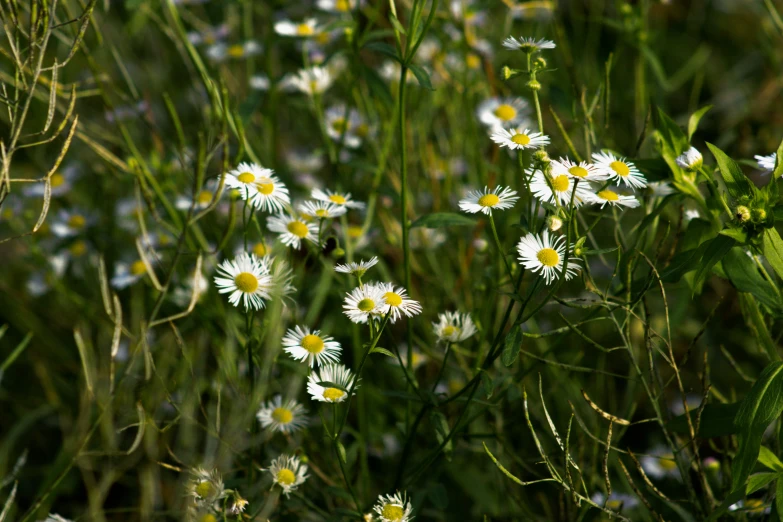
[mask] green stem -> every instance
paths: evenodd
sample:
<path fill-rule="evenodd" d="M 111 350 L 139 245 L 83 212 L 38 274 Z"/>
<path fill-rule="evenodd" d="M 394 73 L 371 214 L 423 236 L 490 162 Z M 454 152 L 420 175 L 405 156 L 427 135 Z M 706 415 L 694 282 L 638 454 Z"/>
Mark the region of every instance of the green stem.
<path fill-rule="evenodd" d="M 493 238 L 499 255 L 503 261 L 510 281 L 513 281 L 512 270 L 507 258 L 504 252 L 497 233 L 496 227 L 494 221 L 493 215 L 490 212 L 489 216 L 489 220 L 491 228 Z"/>

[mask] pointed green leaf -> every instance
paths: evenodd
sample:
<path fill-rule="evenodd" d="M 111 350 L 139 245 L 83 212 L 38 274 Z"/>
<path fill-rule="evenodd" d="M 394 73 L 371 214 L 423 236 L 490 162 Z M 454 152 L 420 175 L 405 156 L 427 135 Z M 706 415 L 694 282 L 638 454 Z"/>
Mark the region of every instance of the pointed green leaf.
<path fill-rule="evenodd" d="M 780 278 L 783 278 L 783 240 L 778 232 L 775 228 L 769 228 L 764 230 L 763 241 L 763 254 L 769 263 Z"/>
<path fill-rule="evenodd" d="M 698 127 L 699 123 L 702 118 L 713 106 L 712 105 L 708 105 L 701 108 L 694 112 L 690 117 L 688 123 L 688 131 L 687 136 L 689 143 L 693 135 Z"/>
<path fill-rule="evenodd" d="M 776 346 L 769 332 L 763 316 L 759 308 L 757 300 L 751 294 L 743 293 L 738 294 L 740 307 L 743 315 L 760 345 L 766 352 L 771 360 L 775 361 L 780 359 Z"/>
<path fill-rule="evenodd" d="M 381 347 L 380 347 L 375 346 L 370 352 L 371 353 L 379 353 L 387 356 L 392 358 L 396 358 L 396 357 L 393 353 L 386 349 Z"/>
<path fill-rule="evenodd" d="M 738 291 L 752 294 L 759 302 L 778 314 L 783 313 L 783 301 L 769 282 L 762 276 L 754 262 L 741 247 L 733 247 L 722 260 L 723 268 L 728 278 Z"/>
<path fill-rule="evenodd" d="M 721 175 L 729 193 L 734 199 L 738 199 L 744 196 L 750 197 L 754 194 L 755 188 L 749 180 L 745 176 L 738 164 L 717 147 L 710 143 L 706 144 L 716 159 Z"/>
<path fill-rule="evenodd" d="M 783 175 L 783 141 L 782 140 L 776 152 L 776 163 L 772 178 L 773 182 Z"/>
<path fill-rule="evenodd" d="M 417 80 L 420 86 L 426 89 L 430 90 L 434 90 L 430 78 L 430 74 L 422 67 L 411 63 L 408 67 L 413 73 Z"/>
<path fill-rule="evenodd" d="M 522 338 L 520 326 L 516 325 L 506 336 L 503 351 L 501 357 L 504 366 L 509 367 L 513 365 L 517 358 L 521 347 L 521 340 Z"/>
<path fill-rule="evenodd" d="M 388 43 L 377 41 L 372 41 L 364 46 L 364 49 L 366 49 L 381 53 L 391 58 L 400 63 L 403 63 L 399 56 L 396 49 Z"/>
<path fill-rule="evenodd" d="M 769 472 L 764 472 L 762 473 L 757 473 L 750 476 L 747 483 L 745 494 L 749 495 L 765 487 L 774 480 L 779 477 L 779 473 Z"/>
<path fill-rule="evenodd" d="M 716 263 L 722 259 L 736 243 L 735 239 L 724 235 L 719 235 L 708 242 L 708 245 L 697 267 L 697 271 L 694 277 L 693 288 L 700 288 Z"/>
<path fill-rule="evenodd" d="M 451 226 L 475 226 L 476 221 L 469 217 L 461 214 L 446 212 L 440 212 L 423 215 L 411 224 L 411 228 L 419 227 L 432 228 L 439 228 Z"/>
<path fill-rule="evenodd" d="M 783 471 L 783 464 L 775 454 L 771 450 L 764 446 L 761 446 L 758 461 L 763 465 L 772 470 L 780 472 Z"/>

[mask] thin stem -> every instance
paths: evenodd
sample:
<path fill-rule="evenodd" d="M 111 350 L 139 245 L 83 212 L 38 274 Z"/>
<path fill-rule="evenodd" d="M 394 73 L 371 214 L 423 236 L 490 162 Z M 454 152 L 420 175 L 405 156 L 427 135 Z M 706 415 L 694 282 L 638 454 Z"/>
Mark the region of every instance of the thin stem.
<path fill-rule="evenodd" d="M 489 220 L 494 241 L 499 255 L 503 261 L 510 281 L 513 281 L 512 270 L 510 265 L 504 252 L 497 233 L 496 227 L 494 221 L 493 215 L 490 212 L 489 216 Z"/>
<path fill-rule="evenodd" d="M 434 393 L 444 373 L 445 369 L 447 365 L 448 359 L 451 352 L 450 348 L 451 344 L 449 341 L 446 345 L 443 361 L 438 374 L 435 380 L 432 388 L 432 392 Z"/>

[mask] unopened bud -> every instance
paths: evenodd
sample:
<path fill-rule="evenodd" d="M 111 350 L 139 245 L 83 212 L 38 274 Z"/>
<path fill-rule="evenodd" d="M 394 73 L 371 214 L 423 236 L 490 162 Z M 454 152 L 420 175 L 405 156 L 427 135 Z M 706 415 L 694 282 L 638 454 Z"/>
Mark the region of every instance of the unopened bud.
<path fill-rule="evenodd" d="M 546 163 L 550 161 L 550 159 L 546 151 L 544 150 L 538 150 L 533 154 L 533 158 L 537 161 L 542 163 Z"/>
<path fill-rule="evenodd" d="M 534 67 L 537 69 L 542 69 L 546 68 L 547 64 L 547 63 L 544 57 L 538 56 L 534 61 Z"/>
<path fill-rule="evenodd" d="M 345 251 L 345 250 L 339 247 L 336 247 L 332 252 L 332 253 L 335 258 L 340 258 L 344 256 L 346 252 Z"/>
<path fill-rule="evenodd" d="M 534 91 L 539 91 L 541 88 L 541 84 L 536 80 L 531 80 L 527 82 L 527 87 Z"/>
<path fill-rule="evenodd" d="M 762 208 L 756 208 L 751 211 L 751 217 L 753 221 L 758 223 L 766 220 L 767 214 L 766 210 Z"/>
<path fill-rule="evenodd" d="M 504 66 L 501 70 L 501 74 L 504 80 L 508 80 L 513 76 L 513 72 L 512 71 L 508 66 Z"/>
<path fill-rule="evenodd" d="M 563 224 L 562 219 L 554 215 L 550 215 L 547 219 L 547 227 L 551 232 L 555 232 L 561 229 Z"/>
<path fill-rule="evenodd" d="M 741 205 L 736 208 L 735 212 L 735 216 L 737 220 L 743 223 L 749 221 L 751 217 L 751 213 L 748 207 Z"/>

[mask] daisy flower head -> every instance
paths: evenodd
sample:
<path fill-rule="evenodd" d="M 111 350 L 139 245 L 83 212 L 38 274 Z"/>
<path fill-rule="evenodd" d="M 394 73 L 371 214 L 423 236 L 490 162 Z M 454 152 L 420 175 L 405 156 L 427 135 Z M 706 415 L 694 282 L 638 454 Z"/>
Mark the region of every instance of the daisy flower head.
<path fill-rule="evenodd" d="M 346 147 L 354 149 L 359 147 L 362 143 L 362 139 L 369 131 L 367 125 L 363 123 L 359 114 L 355 109 L 349 109 L 348 111 L 344 105 L 337 105 L 328 108 L 325 112 L 324 116 L 327 133 L 332 140 L 343 143 Z"/>
<path fill-rule="evenodd" d="M 472 191 L 463 199 L 459 203 L 459 207 L 463 212 L 472 213 L 476 213 L 480 212 L 490 216 L 493 210 L 505 210 L 513 207 L 518 199 L 517 192 L 508 188 L 498 186 L 490 191 L 487 186 L 482 190 Z"/>
<path fill-rule="evenodd" d="M 272 476 L 273 480 L 273 488 L 276 483 L 282 488 L 285 495 L 289 496 L 291 492 L 297 489 L 308 477 L 307 472 L 309 467 L 296 456 L 281 455 L 273 460 L 270 466 L 267 470 Z"/>
<path fill-rule="evenodd" d="M 347 13 L 354 9 L 356 5 L 356 0 L 317 0 L 317 7 L 322 10 L 330 12 L 341 13 Z"/>
<path fill-rule="evenodd" d="M 332 219 L 341 216 L 347 212 L 347 208 L 343 206 L 316 200 L 317 201 L 307 201 L 299 204 L 297 208 L 302 215 L 317 219 Z"/>
<path fill-rule="evenodd" d="M 246 310 L 251 309 L 257 310 L 265 306 L 265 301 L 269 299 L 274 286 L 273 278 L 270 274 L 270 264 L 267 258 L 260 259 L 254 254 L 243 253 L 232 260 L 225 260 L 218 267 L 218 274 L 214 280 L 220 294 L 229 293 L 229 303 L 237 307 L 243 301 Z"/>
<path fill-rule="evenodd" d="M 76 165 L 70 165 L 53 173 L 49 178 L 51 193 L 51 197 L 56 197 L 61 196 L 69 192 L 80 174 L 80 168 Z M 26 186 L 23 190 L 24 195 L 30 197 L 39 197 L 44 195 L 45 187 L 45 183 L 37 183 Z"/>
<path fill-rule="evenodd" d="M 228 45 L 222 42 L 219 42 L 209 47 L 206 53 L 209 58 L 216 62 L 221 62 L 230 59 L 242 59 L 257 55 L 261 53 L 262 49 L 261 45 L 252 40 L 232 45 Z"/>
<path fill-rule="evenodd" d="M 585 181 L 602 181 L 608 178 L 606 175 L 598 170 L 595 166 L 583 160 L 577 164 L 569 159 L 560 157 L 558 160 L 552 160 L 550 163 L 552 176 L 555 177 L 564 174 L 575 179 L 579 179 Z"/>
<path fill-rule="evenodd" d="M 408 298 L 406 290 L 402 287 L 396 287 L 391 283 L 376 283 L 374 286 L 378 288 L 383 294 L 385 304 L 382 308 L 382 315 L 390 313 L 390 320 L 393 324 L 404 315 L 408 317 L 412 317 L 421 313 L 422 309 L 420 302 Z"/>
<path fill-rule="evenodd" d="M 647 189 L 652 196 L 657 197 L 664 197 L 677 192 L 675 188 L 674 189 L 669 181 L 656 181 L 648 184 Z"/>
<path fill-rule="evenodd" d="M 350 369 L 341 364 L 332 363 L 321 367 L 320 369 L 311 373 L 308 379 L 307 390 L 313 400 L 324 402 L 336 403 L 344 401 L 348 397 L 348 393 L 353 386 L 356 379 L 353 375 Z"/>
<path fill-rule="evenodd" d="M 765 171 L 772 171 L 775 169 L 777 154 L 773 152 L 773 154 L 767 156 L 757 155 L 753 156 L 757 161 L 758 167 Z"/>
<path fill-rule="evenodd" d="M 693 172 L 698 170 L 702 166 L 703 160 L 702 154 L 696 148 L 691 146 L 688 150 L 683 153 L 676 158 L 677 165 L 686 170 Z"/>
<path fill-rule="evenodd" d="M 283 402 L 281 396 L 277 395 L 272 400 L 265 402 L 259 410 L 256 416 L 263 428 L 284 433 L 292 433 L 301 429 L 308 423 L 304 407 L 295 400 L 291 399 Z"/>
<path fill-rule="evenodd" d="M 641 457 L 640 462 L 643 469 L 647 475 L 657 479 L 669 477 L 681 478 L 677 465 L 676 457 L 668 447 L 660 445 L 652 448 L 647 455 Z"/>
<path fill-rule="evenodd" d="M 502 147 L 507 147 L 512 150 L 534 148 L 547 145 L 550 143 L 549 137 L 538 132 L 533 132 L 527 129 L 521 130 L 522 127 L 509 129 L 497 128 L 493 129 L 490 137 L 492 141 Z"/>
<path fill-rule="evenodd" d="M 621 206 L 629 208 L 635 208 L 641 205 L 636 197 L 628 195 L 622 195 L 608 188 L 594 194 L 592 203 L 596 204 L 600 204 L 601 208 L 603 208 L 608 204 L 612 206 Z"/>
<path fill-rule="evenodd" d="M 339 342 L 335 341 L 329 336 L 322 335 L 319 329 L 311 331 L 308 327 L 301 328 L 297 326 L 293 329 L 289 329 L 282 342 L 285 351 L 294 359 L 301 362 L 309 362 L 311 369 L 316 363 L 322 366 L 328 362 L 338 362 L 342 348 Z"/>
<path fill-rule="evenodd" d="M 266 91 L 270 89 L 271 83 L 269 79 L 266 75 L 262 74 L 255 74 L 248 80 L 248 84 L 252 89 L 260 91 Z"/>
<path fill-rule="evenodd" d="M 539 170 L 532 172 L 529 168 L 526 172 L 529 177 L 532 173 L 532 179 L 530 183 L 530 189 L 534 196 L 541 201 L 555 204 L 558 200 L 560 204 L 566 206 L 570 205 L 573 198 L 573 204 L 577 207 L 587 202 L 592 201 L 592 192 L 588 187 L 588 183 L 584 182 L 565 173 L 553 174 L 548 176 Z"/>
<path fill-rule="evenodd" d="M 540 236 L 530 233 L 520 239 L 517 248 L 521 265 L 527 269 L 544 277 L 547 285 L 561 276 L 563 271 L 563 264 L 566 253 L 565 236 L 559 236 L 553 239 L 547 229 Z M 579 269 L 577 264 L 579 260 L 570 254 L 564 279 L 568 280 L 575 276 Z"/>
<path fill-rule="evenodd" d="M 527 120 L 528 114 L 528 105 L 522 98 L 503 98 L 493 97 L 480 103 L 477 109 L 477 115 L 481 123 L 491 128 L 501 127 L 506 128 L 517 127 Z"/>
<path fill-rule="evenodd" d="M 290 204 L 289 192 L 285 185 L 273 173 L 272 169 L 265 169 L 265 175 L 258 177 L 254 182 L 256 191 L 251 196 L 251 203 L 256 209 L 267 212 L 282 212 L 286 206 Z"/>
<path fill-rule="evenodd" d="M 728 509 L 731 512 L 740 512 L 745 513 L 750 517 L 756 517 L 771 513 L 771 506 L 769 503 L 765 502 L 763 498 L 749 498 L 730 505 Z"/>
<path fill-rule="evenodd" d="M 380 522 L 408 522 L 413 519 L 412 514 L 412 506 L 405 492 L 402 493 L 398 492 L 393 495 L 380 495 L 373 509 L 377 515 Z"/>
<path fill-rule="evenodd" d="M 269 217 L 267 221 L 267 229 L 278 234 L 278 239 L 284 244 L 299 250 L 303 240 L 314 242 L 317 241 L 318 226 L 314 223 L 306 221 L 292 214 L 281 213 Z"/>
<path fill-rule="evenodd" d="M 116 289 L 122 289 L 132 285 L 144 278 L 147 273 L 146 264 L 140 259 L 139 259 L 130 263 L 126 262 L 116 262 L 114 274 L 110 281 L 111 286 Z"/>
<path fill-rule="evenodd" d="M 506 49 L 515 50 L 520 50 L 526 53 L 531 54 L 546 49 L 553 49 L 557 46 L 553 41 L 544 39 L 537 39 L 530 37 L 524 37 L 516 38 L 510 35 L 502 44 Z"/>
<path fill-rule="evenodd" d="M 375 266 L 378 262 L 377 256 L 374 256 L 368 261 L 361 260 L 360 262 L 350 262 L 346 264 L 337 264 L 335 267 L 335 272 L 356 275 L 359 277 L 363 276 L 369 268 Z"/>
<path fill-rule="evenodd" d="M 256 164 L 243 162 L 239 164 L 237 168 L 225 174 L 225 185 L 230 188 L 239 190 L 243 200 L 254 196 L 258 189 L 257 182 L 266 178 L 271 175 L 274 171 L 262 167 Z"/>
<path fill-rule="evenodd" d="M 449 312 L 438 314 L 438 322 L 432 324 L 433 330 L 439 341 L 453 342 L 460 342 L 474 335 L 478 331 L 469 313 Z"/>
<path fill-rule="evenodd" d="M 58 514 L 53 514 L 51 512 L 43 522 L 71 522 L 71 520 L 64 517 Z"/>
<path fill-rule="evenodd" d="M 351 193 L 345 193 L 332 191 L 328 189 L 324 190 L 318 189 L 314 189 L 311 194 L 311 197 L 316 200 L 332 203 L 339 206 L 343 206 L 352 209 L 364 209 L 365 203 L 353 200 Z"/>
<path fill-rule="evenodd" d="M 309 68 L 303 69 L 294 74 L 284 77 L 281 83 L 281 87 L 286 90 L 293 91 L 298 91 L 311 96 L 324 92 L 330 87 L 333 81 L 333 76 L 327 68 L 316 66 Z"/>
<path fill-rule="evenodd" d="M 316 36 L 320 30 L 315 18 L 308 18 L 299 23 L 288 20 L 282 20 L 274 24 L 274 29 L 276 33 L 282 36 L 297 37 L 307 38 Z"/>
<path fill-rule="evenodd" d="M 51 226 L 51 231 L 56 237 L 63 238 L 70 238 L 82 234 L 93 221 L 92 217 L 86 213 L 79 210 L 60 210 L 57 215 Z"/>
<path fill-rule="evenodd" d="M 633 163 L 629 162 L 623 157 L 617 157 L 611 153 L 603 152 L 592 154 L 592 158 L 597 169 L 611 179 L 615 180 L 618 185 L 622 183 L 633 188 L 642 188 L 646 187 L 647 183 L 646 179 Z"/>
<path fill-rule="evenodd" d="M 191 471 L 191 478 L 188 485 L 188 492 L 198 506 L 211 506 L 217 501 L 225 497 L 226 492 L 224 486 L 220 473 L 215 469 L 208 471 L 202 468 L 196 468 Z"/>
<path fill-rule="evenodd" d="M 635 508 L 639 503 L 638 499 L 634 496 L 623 493 L 612 492 L 608 497 L 601 492 L 597 492 L 591 496 L 591 500 L 598 505 L 605 507 L 614 511 L 627 510 Z"/>
<path fill-rule="evenodd" d="M 353 323 L 365 323 L 369 320 L 378 318 L 387 308 L 383 290 L 376 285 L 365 284 L 358 287 L 346 294 L 343 307 L 344 313 Z"/>
<path fill-rule="evenodd" d="M 179 210 L 187 211 L 192 205 L 195 210 L 202 210 L 208 207 L 212 201 L 215 191 L 205 188 L 192 197 L 186 196 L 179 196 L 175 202 L 175 207 Z"/>

